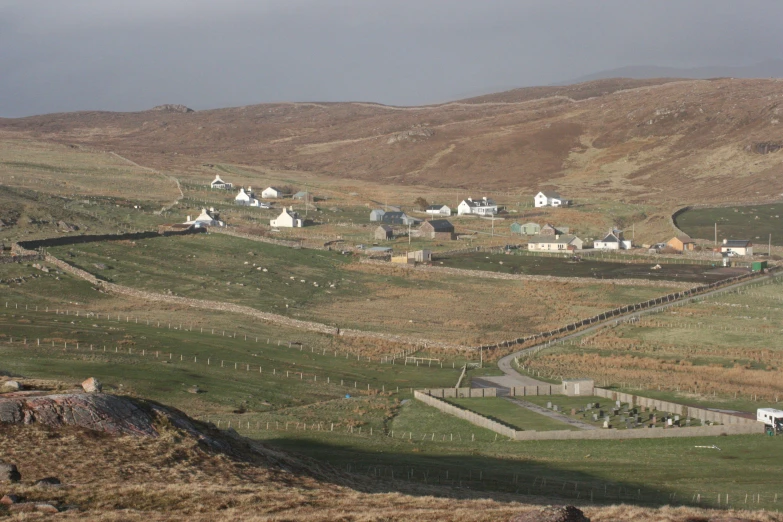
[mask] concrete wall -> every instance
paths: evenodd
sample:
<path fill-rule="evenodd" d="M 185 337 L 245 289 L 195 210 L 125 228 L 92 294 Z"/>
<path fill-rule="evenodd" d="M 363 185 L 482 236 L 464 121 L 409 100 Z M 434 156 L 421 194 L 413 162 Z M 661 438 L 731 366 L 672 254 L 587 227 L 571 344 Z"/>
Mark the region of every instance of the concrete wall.
<path fill-rule="evenodd" d="M 761 422 L 754 424 L 747 424 L 724 426 L 712 426 L 677 428 L 649 428 L 627 429 L 620 430 L 614 429 L 575 431 L 560 430 L 556 431 L 516 431 L 514 440 L 611 440 L 686 437 L 699 437 L 729 435 L 758 434 L 764 433 L 764 427 Z"/>
<path fill-rule="evenodd" d="M 497 397 L 497 388 L 464 388 L 451 388 L 427 389 L 421 390 L 421 393 L 438 398 L 472 398 Z"/>
<path fill-rule="evenodd" d="M 648 398 L 620 392 L 595 387 L 594 390 L 594 395 L 616 401 L 618 400 L 624 403 L 651 408 L 661 411 L 674 414 L 727 425 L 762 425 L 754 419 L 750 419 L 738 416 L 709 410 L 701 408 L 687 406 L 671 402 Z"/>
<path fill-rule="evenodd" d="M 439 399 L 417 390 L 414 393 L 414 397 L 419 400 L 444 412 L 472 423 L 477 426 L 491 430 L 497 433 L 513 439 L 518 432 L 509 427 L 468 410 L 463 409 Z"/>
<path fill-rule="evenodd" d="M 560 395 L 564 393 L 561 385 L 542 385 L 540 386 L 523 386 L 510 388 L 510 396 L 525 396 L 548 395 Z"/>

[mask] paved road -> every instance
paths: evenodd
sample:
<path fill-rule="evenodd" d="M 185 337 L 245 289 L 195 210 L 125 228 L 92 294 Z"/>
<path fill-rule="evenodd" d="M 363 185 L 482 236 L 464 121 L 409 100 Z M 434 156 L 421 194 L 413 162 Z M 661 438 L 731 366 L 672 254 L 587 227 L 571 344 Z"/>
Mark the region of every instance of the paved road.
<path fill-rule="evenodd" d="M 770 274 L 765 276 L 738 283 L 702 294 L 677 301 L 655 306 L 647 309 L 629 313 L 622 316 L 617 316 L 592 325 L 584 329 L 557 339 L 557 342 L 573 339 L 607 326 L 619 320 L 639 319 L 641 315 L 666 309 L 676 303 L 684 303 L 703 298 L 732 289 L 739 288 L 768 279 L 774 278 L 777 274 Z M 529 353 L 547 344 L 546 342 L 512 353 L 502 358 L 498 362 L 499 369 L 508 377 L 513 381 L 518 382 L 517 386 L 549 385 L 549 384 L 521 374 L 513 368 L 513 362 L 515 358 Z"/>

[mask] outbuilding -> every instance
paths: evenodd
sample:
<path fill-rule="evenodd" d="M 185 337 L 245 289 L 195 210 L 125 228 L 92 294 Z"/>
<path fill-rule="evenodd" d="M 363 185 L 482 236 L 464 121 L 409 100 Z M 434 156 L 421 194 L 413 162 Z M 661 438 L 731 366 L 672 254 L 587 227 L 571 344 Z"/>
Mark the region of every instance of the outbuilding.
<path fill-rule="evenodd" d="M 375 229 L 374 236 L 375 240 L 389 240 L 393 239 L 394 235 L 392 227 L 384 224 Z"/>
<path fill-rule="evenodd" d="M 444 219 L 435 219 L 423 223 L 420 228 L 420 237 L 423 237 L 432 239 L 453 240 L 455 237 L 455 229 L 452 223 Z"/>

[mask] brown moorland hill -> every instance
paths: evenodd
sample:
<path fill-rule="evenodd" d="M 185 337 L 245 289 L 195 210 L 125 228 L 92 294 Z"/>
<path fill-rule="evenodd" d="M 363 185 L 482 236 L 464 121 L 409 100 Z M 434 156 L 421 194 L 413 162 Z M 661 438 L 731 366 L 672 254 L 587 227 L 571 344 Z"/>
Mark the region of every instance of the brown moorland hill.
<path fill-rule="evenodd" d="M 86 112 L 47 115 L 18 119 L 0 119 L 0 138 L 34 138 L 115 151 L 146 166 L 183 171 L 206 162 L 244 164 L 279 170 L 305 171 L 338 178 L 371 180 L 383 183 L 486 190 L 558 188 L 575 198 L 588 196 L 638 202 L 654 201 L 669 209 L 677 204 L 774 199 L 783 192 L 779 147 L 783 144 L 783 130 L 779 115 L 783 83 L 778 80 L 678 80 L 672 79 L 644 80 L 612 79 L 562 87 L 527 88 L 437 105 L 418 107 L 392 107 L 369 103 L 281 103 L 191 112 L 153 111 L 130 113 Z"/>

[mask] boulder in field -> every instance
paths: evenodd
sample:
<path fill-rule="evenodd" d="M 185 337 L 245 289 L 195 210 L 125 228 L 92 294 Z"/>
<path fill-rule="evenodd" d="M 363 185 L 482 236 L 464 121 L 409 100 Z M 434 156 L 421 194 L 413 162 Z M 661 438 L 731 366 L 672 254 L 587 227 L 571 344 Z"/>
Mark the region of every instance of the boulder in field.
<path fill-rule="evenodd" d="M 61 485 L 61 481 L 55 477 L 45 477 L 35 482 L 35 486 L 42 487 L 58 486 Z"/>
<path fill-rule="evenodd" d="M 93 377 L 91 377 L 81 383 L 81 385 L 85 392 L 92 393 L 100 393 L 102 390 L 102 383 Z"/>
<path fill-rule="evenodd" d="M 22 388 L 21 387 L 20 383 L 16 381 L 11 380 L 3 382 L 0 386 L 0 390 L 5 392 L 18 391 Z"/>
<path fill-rule="evenodd" d="M 14 504 L 19 503 L 20 499 L 21 498 L 16 495 L 12 494 L 7 494 L 0 498 L 0 504 L 8 506 Z"/>
<path fill-rule="evenodd" d="M 570 506 L 547 506 L 539 510 L 531 511 L 512 517 L 508 522 L 590 522 L 590 519 L 586 517 L 582 511 L 576 507 Z"/>
<path fill-rule="evenodd" d="M 21 475 L 18 470 L 16 465 L 8 463 L 0 462 L 0 483 L 15 483 L 21 481 Z"/>

